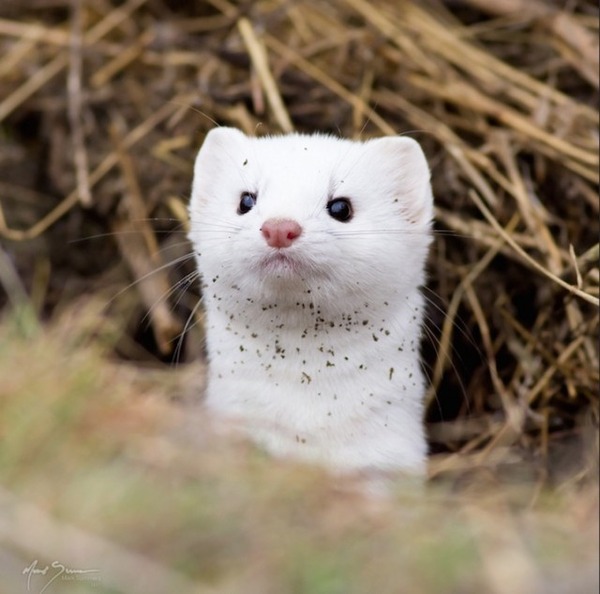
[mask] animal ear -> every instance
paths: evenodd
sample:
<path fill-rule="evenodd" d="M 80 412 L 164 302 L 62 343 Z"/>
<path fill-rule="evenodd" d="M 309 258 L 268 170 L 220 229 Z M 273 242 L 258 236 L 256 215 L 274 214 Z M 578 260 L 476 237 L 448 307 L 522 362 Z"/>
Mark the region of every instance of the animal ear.
<path fill-rule="evenodd" d="M 367 149 L 370 153 L 370 161 L 373 175 L 377 175 L 378 183 L 385 183 L 385 190 L 404 217 L 411 224 L 417 226 L 429 225 L 433 217 L 433 199 L 430 181 L 430 170 L 422 149 L 418 142 L 409 137 L 401 136 L 378 138 L 367 142 Z"/>
<path fill-rule="evenodd" d="M 217 127 L 208 132 L 195 160 L 192 193 L 192 200 L 199 200 L 201 195 L 209 193 L 214 184 L 218 184 L 222 177 L 229 175 L 231 171 L 244 165 L 244 155 L 243 146 L 247 139 L 246 135 L 237 129 L 229 127 Z"/>
<path fill-rule="evenodd" d="M 221 150 L 226 151 L 237 144 L 242 142 L 247 138 L 245 134 L 236 128 L 230 127 L 216 127 L 209 131 L 206 136 L 199 153 L 206 152 L 211 152 Z"/>

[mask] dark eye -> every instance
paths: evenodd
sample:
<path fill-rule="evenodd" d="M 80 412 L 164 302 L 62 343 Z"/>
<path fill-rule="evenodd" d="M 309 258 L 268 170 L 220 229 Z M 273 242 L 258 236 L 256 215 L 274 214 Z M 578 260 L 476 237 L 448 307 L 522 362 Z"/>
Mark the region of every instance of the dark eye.
<path fill-rule="evenodd" d="M 351 220 L 353 216 L 353 209 L 350 200 L 346 198 L 337 198 L 328 202 L 327 206 L 327 210 L 331 217 L 341 222 L 347 222 Z"/>
<path fill-rule="evenodd" d="M 256 203 L 256 195 L 252 193 L 248 192 L 243 192 L 241 195 L 239 204 L 238 209 L 238 214 L 242 215 L 247 213 L 253 208 Z"/>

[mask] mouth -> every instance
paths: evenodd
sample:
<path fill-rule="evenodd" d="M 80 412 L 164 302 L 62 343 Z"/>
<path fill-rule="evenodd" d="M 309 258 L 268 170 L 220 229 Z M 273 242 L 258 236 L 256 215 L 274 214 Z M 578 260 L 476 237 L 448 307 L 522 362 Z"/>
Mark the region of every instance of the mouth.
<path fill-rule="evenodd" d="M 305 267 L 298 261 L 298 259 L 284 253 L 280 250 L 277 250 L 264 258 L 260 264 L 260 268 L 263 273 L 270 275 L 283 276 L 295 276 L 300 274 Z"/>

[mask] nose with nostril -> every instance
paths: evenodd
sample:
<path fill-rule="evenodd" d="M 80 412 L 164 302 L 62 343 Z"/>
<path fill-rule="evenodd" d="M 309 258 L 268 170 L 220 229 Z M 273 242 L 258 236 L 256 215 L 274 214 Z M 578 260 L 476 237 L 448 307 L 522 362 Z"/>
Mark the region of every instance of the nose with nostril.
<path fill-rule="evenodd" d="M 268 245 L 275 248 L 285 248 L 291 246 L 294 241 L 302 234 L 302 227 L 296 221 L 288 219 L 269 219 L 261 226 L 261 231 Z"/>

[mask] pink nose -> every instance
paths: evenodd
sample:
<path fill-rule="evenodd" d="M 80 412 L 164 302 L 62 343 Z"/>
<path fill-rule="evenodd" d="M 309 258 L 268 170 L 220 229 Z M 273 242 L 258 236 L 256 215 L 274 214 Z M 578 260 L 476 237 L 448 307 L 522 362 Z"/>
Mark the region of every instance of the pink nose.
<path fill-rule="evenodd" d="M 275 248 L 285 248 L 291 246 L 294 241 L 302 234 L 302 227 L 296 221 L 287 219 L 269 219 L 261 226 L 261 231 L 268 245 Z"/>

